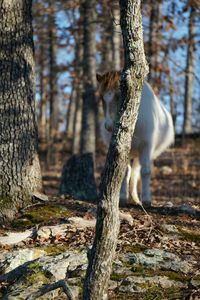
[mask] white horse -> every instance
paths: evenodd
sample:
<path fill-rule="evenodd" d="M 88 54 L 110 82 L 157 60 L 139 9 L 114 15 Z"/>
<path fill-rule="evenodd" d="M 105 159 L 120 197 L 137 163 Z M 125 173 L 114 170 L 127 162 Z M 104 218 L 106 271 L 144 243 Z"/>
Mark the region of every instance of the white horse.
<path fill-rule="evenodd" d="M 174 142 L 174 129 L 171 115 L 155 95 L 150 85 L 146 81 L 143 87 L 140 106 L 130 152 L 130 159 L 120 193 L 120 204 L 125 205 L 129 202 L 129 196 L 136 204 L 141 204 L 137 191 L 138 181 L 141 176 L 142 188 L 141 199 L 143 204 L 147 206 L 151 206 L 151 199 L 150 182 L 152 161 L 158 157 L 163 152 Z M 104 119 L 102 123 L 101 130 L 102 137 L 105 143 L 109 145 L 117 109 L 117 103 L 120 97 L 119 81 L 120 77 L 120 72 L 116 72 L 112 71 L 101 75 L 97 73 L 97 79 L 99 86 L 100 95 L 103 101 L 104 115 Z"/>

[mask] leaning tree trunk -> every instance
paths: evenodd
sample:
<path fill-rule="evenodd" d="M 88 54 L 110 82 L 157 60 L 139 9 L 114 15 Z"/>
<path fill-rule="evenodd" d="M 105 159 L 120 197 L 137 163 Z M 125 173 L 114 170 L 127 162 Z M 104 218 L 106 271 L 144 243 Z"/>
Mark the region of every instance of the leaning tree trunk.
<path fill-rule="evenodd" d="M 145 59 L 143 43 L 142 26 L 142 21 L 140 9 L 141 4 L 141 0 L 119 0 L 120 5 L 121 17 L 120 23 L 122 31 L 125 53 L 125 65 L 121 79 L 121 101 L 114 131 L 108 153 L 104 170 L 102 176 L 100 188 L 100 196 L 98 205 L 97 216 L 96 233 L 94 243 L 89 256 L 89 263 L 86 274 L 83 297 L 84 300 L 91 299 L 95 300 L 107 298 L 107 289 L 117 242 L 117 238 L 119 229 L 119 209 L 118 211 L 120 189 L 123 177 L 127 166 L 131 143 L 137 117 L 144 77 L 146 76 L 148 67 Z"/>
<path fill-rule="evenodd" d="M 193 79 L 194 75 L 193 74 L 194 68 L 195 52 L 194 43 L 195 45 L 194 38 L 194 34 L 195 34 L 194 30 L 195 12 L 195 8 L 191 7 L 190 15 L 189 20 L 189 37 L 188 44 L 187 57 L 186 72 L 185 85 L 184 106 L 184 115 L 183 132 L 183 136 L 192 133 L 192 99 Z"/>
<path fill-rule="evenodd" d="M 96 133 L 95 135 L 96 127 L 96 100 L 95 96 L 96 80 L 96 22 L 96 0 L 85 0 L 83 3 L 84 29 L 83 30 L 84 40 L 83 69 L 84 90 L 83 97 L 83 105 L 82 122 L 81 145 L 81 153 L 92 153 L 95 158 L 96 138 Z"/>
<path fill-rule="evenodd" d="M 1 72 L 0 89 L 0 223 L 13 218 L 18 210 L 30 203 L 34 192 L 42 189 L 40 168 L 37 150 L 37 130 L 35 112 L 34 91 L 34 83 L 35 79 L 34 74 L 33 44 L 32 29 L 31 1 L 27 0 L 20 0 L 16 1 L 0 1 L 0 13 L 1 17 L 0 28 L 0 68 Z"/>

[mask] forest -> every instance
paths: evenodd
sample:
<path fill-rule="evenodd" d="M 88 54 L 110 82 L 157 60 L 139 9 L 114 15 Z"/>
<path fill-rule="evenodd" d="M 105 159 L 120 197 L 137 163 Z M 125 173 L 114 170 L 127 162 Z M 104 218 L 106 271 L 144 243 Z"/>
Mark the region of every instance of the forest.
<path fill-rule="evenodd" d="M 200 157 L 200 0 L 111 0 L 1 0 L 0 5 L 0 255 L 0 299 L 69 299 L 73 300 L 134 299 L 145 300 L 184 299 L 195 300 L 200 299 Z"/>

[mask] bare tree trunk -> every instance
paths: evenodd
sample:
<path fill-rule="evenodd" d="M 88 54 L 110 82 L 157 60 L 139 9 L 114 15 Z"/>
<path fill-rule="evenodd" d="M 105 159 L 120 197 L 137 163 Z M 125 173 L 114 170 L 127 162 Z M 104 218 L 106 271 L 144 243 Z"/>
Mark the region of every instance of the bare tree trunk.
<path fill-rule="evenodd" d="M 0 28 L 0 39 L 1 43 L 0 50 L 0 67 L 1 71 L 0 92 L 0 191 L 0 222 L 6 222 L 13 218 L 19 209 L 26 206 L 31 203 L 33 193 L 42 189 L 41 173 L 38 156 L 38 144 L 35 105 L 34 97 L 35 89 L 35 85 L 33 49 L 32 14 L 31 16 L 32 1 L 17 0 L 19 1 L 0 1 L 0 13 L 1 17 Z"/>
<path fill-rule="evenodd" d="M 103 18 L 102 26 L 101 39 L 101 61 L 99 67 L 99 71 L 103 73 L 112 70 L 113 66 L 112 53 L 112 32 L 111 30 L 113 21 L 111 17 L 110 16 L 110 12 L 108 9 L 108 2 L 104 1 L 102 3 L 102 13 L 101 17 Z M 101 149 L 103 143 L 101 133 L 101 124 L 103 116 L 103 112 L 102 101 L 99 100 L 101 99 L 97 99 L 97 109 L 96 130 L 96 141 L 97 149 Z"/>
<path fill-rule="evenodd" d="M 169 89 L 170 105 L 170 110 L 172 117 L 174 129 L 175 133 L 176 131 L 176 127 L 177 111 L 176 104 L 174 98 L 174 87 L 172 78 L 169 73 Z"/>
<path fill-rule="evenodd" d="M 103 72 L 110 71 L 112 68 L 112 33 L 110 29 L 112 28 L 112 20 L 110 17 L 110 12 L 108 9 L 108 3 L 103 1 L 102 6 L 102 15 L 101 15 L 103 19 L 102 25 L 101 40 L 101 56 L 100 71 Z"/>
<path fill-rule="evenodd" d="M 67 116 L 66 130 L 67 138 L 72 138 L 74 134 L 73 130 L 75 114 L 76 105 L 77 91 L 76 79 L 74 79 L 72 84 L 72 88 L 70 98 L 70 102 L 68 107 Z"/>
<path fill-rule="evenodd" d="M 56 154 L 56 149 L 55 144 L 57 137 L 58 139 L 59 121 L 59 104 L 57 86 L 57 74 L 56 67 L 57 65 L 56 60 L 57 46 L 56 33 L 55 10 L 54 5 L 55 5 L 53 0 L 48 0 L 49 4 L 49 16 L 48 14 L 49 22 L 49 108 L 50 112 L 49 121 L 49 141 L 47 159 L 47 164 L 56 164 L 57 159 Z"/>
<path fill-rule="evenodd" d="M 81 145 L 81 153 L 92 153 L 95 159 L 96 137 L 96 99 L 95 95 L 96 81 L 96 23 L 95 25 L 96 17 L 96 0 L 85 0 L 83 4 L 84 26 L 84 41 L 83 78 L 84 82 L 83 105 L 82 122 Z"/>
<path fill-rule="evenodd" d="M 101 57 L 100 71 L 104 72 L 108 71 L 112 69 L 112 50 L 111 37 L 110 28 L 112 25 L 111 26 L 111 21 L 110 19 L 106 19 L 106 22 L 102 25 L 104 26 L 103 35 L 101 39 L 102 42 Z"/>
<path fill-rule="evenodd" d="M 72 148 L 72 152 L 73 154 L 77 154 L 80 153 L 80 148 L 81 134 L 82 116 L 82 84 L 79 82 L 77 86 L 77 90 L 76 101 L 75 106 L 76 104 L 75 111 L 74 121 L 73 128 L 73 135 Z"/>
<path fill-rule="evenodd" d="M 112 33 L 112 58 L 113 66 L 112 66 L 114 70 L 121 70 L 121 60 L 120 53 L 121 43 L 120 24 L 119 25 L 120 19 L 120 11 L 118 5 L 114 4 L 113 7 L 112 13 L 113 13 Z"/>
<path fill-rule="evenodd" d="M 39 73 L 40 81 L 40 103 L 39 122 L 39 136 L 42 142 L 43 141 L 47 141 L 47 81 L 44 74 L 45 65 L 44 62 L 44 48 L 42 43 L 40 46 L 40 60 L 39 58 L 40 65 L 40 69 Z"/>
<path fill-rule="evenodd" d="M 183 136 L 192 133 L 192 104 L 193 84 L 193 78 L 195 54 L 195 50 L 194 45 L 195 45 L 194 36 L 194 32 L 195 28 L 194 24 L 195 16 L 195 9 L 192 5 L 190 12 L 189 23 L 189 37 L 187 55 L 186 76 L 185 81 L 185 85 L 184 106 L 184 113 L 183 132 Z"/>
<path fill-rule="evenodd" d="M 158 62 L 159 64 L 160 46 L 160 24 L 161 6 L 162 4 L 158 1 L 151 0 L 151 11 L 150 20 L 149 41 L 148 53 L 149 61 L 149 71 L 148 80 L 152 86 L 153 86 L 155 91 L 158 93 L 159 91 L 159 86 L 160 84 L 159 79 L 156 73 L 156 69 Z"/>
<path fill-rule="evenodd" d="M 73 131 L 72 152 L 73 154 L 77 154 L 80 153 L 81 130 L 82 120 L 82 104 L 83 106 L 82 99 L 83 87 L 82 83 L 83 69 L 83 45 L 82 41 L 83 37 L 82 30 L 82 26 L 79 21 L 79 30 L 76 39 L 76 51 L 75 55 L 76 59 L 75 66 L 75 71 L 76 77 L 75 82 L 76 94 L 75 111 L 74 116 Z"/>
<path fill-rule="evenodd" d="M 36 72 L 39 76 L 38 85 L 39 83 L 39 93 L 40 97 L 39 106 L 38 122 L 39 136 L 40 141 L 47 142 L 47 133 L 48 128 L 47 123 L 47 114 L 48 92 L 48 82 L 46 73 L 47 65 L 47 56 L 48 50 L 47 43 L 48 36 L 47 32 L 48 28 L 46 18 L 47 8 L 45 8 L 45 3 L 41 4 L 35 2 L 32 9 L 33 13 L 33 17 L 35 24 L 34 32 L 37 37 L 37 40 L 35 52 L 36 68 L 37 66 Z M 37 5 L 40 5 L 40 9 L 37 9 Z"/>
<path fill-rule="evenodd" d="M 100 188 L 100 194 L 97 212 L 97 216 L 96 233 L 94 243 L 90 253 L 88 266 L 85 280 L 83 298 L 85 300 L 90 299 L 97 300 L 102 299 L 107 299 L 107 293 L 108 283 L 111 271 L 117 240 L 119 229 L 119 209 L 118 211 L 120 189 L 127 165 L 131 144 L 133 134 L 137 117 L 143 83 L 146 75 L 148 67 L 145 59 L 143 43 L 142 26 L 142 21 L 140 8 L 141 4 L 141 0 L 120 0 L 121 21 L 120 21 L 123 37 L 125 53 L 125 65 L 121 80 L 121 101 L 114 131 L 108 153 L 104 170 L 102 176 Z"/>

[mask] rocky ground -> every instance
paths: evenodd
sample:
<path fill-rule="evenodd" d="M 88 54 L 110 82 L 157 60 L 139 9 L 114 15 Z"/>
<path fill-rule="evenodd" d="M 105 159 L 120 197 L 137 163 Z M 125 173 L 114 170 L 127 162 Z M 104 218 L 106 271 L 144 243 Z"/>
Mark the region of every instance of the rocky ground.
<path fill-rule="evenodd" d="M 122 210 L 120 215 L 121 225 L 116 254 L 109 286 L 109 299 L 142 299 L 146 300 L 161 299 L 200 299 L 200 195 L 199 190 L 200 176 L 199 172 L 200 166 L 198 143 L 192 142 L 184 148 L 179 146 L 163 155 L 155 164 L 154 176 L 152 182 L 153 196 L 153 206 L 148 209 L 148 215 L 143 212 L 140 207 L 130 205 Z M 81 299 L 82 290 L 85 272 L 87 265 L 87 252 L 93 241 L 95 226 L 95 207 L 93 203 L 74 200 L 69 197 L 63 197 L 57 196 L 59 174 L 51 170 L 44 173 L 44 182 L 46 186 L 46 193 L 50 196 L 40 201 L 36 200 L 35 205 L 21 212 L 16 220 L 7 228 L 0 228 L 0 279 L 1 283 L 0 287 L 1 299 L 69 299 Z M 102 169 L 102 160 L 97 162 L 97 169 Z"/>

